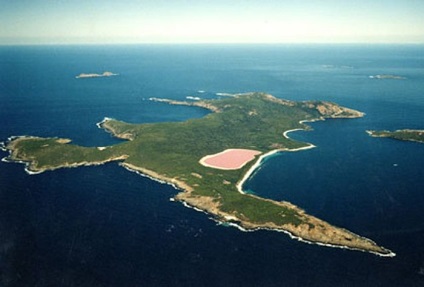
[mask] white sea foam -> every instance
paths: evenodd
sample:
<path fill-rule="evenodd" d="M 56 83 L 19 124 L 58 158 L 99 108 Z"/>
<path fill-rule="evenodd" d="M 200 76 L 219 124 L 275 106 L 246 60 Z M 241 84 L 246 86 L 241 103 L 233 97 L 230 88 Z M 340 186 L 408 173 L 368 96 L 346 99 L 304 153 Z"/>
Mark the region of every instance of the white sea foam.
<path fill-rule="evenodd" d="M 21 138 L 33 138 L 35 137 L 23 136 L 9 136 L 6 142 L 0 142 L 0 148 L 1 150 L 9 153 L 9 155 L 7 156 L 2 158 L 1 161 L 7 163 L 19 163 L 23 164 L 28 165 L 28 162 L 21 161 L 17 160 L 14 160 L 11 158 L 12 152 L 13 151 L 6 148 L 7 144 L 8 143 L 14 140 Z"/>
<path fill-rule="evenodd" d="M 181 201 L 184 206 L 188 208 L 194 209 L 196 211 L 201 212 L 205 214 L 209 214 L 208 215 L 210 214 L 205 211 L 196 207 L 191 205 L 184 201 Z"/>
<path fill-rule="evenodd" d="M 202 99 L 199 97 L 187 96 L 186 99 L 198 101 Z"/>
<path fill-rule="evenodd" d="M 32 171 L 28 169 L 28 163 L 25 168 L 25 172 L 30 175 L 34 175 L 43 173 L 44 171 L 45 170 L 39 171 Z"/>
<path fill-rule="evenodd" d="M 155 177 L 149 175 L 137 170 L 130 167 L 124 163 L 119 163 L 119 165 L 123 167 L 128 170 L 128 171 L 133 172 L 139 175 L 150 179 L 159 183 L 169 185 L 173 187 L 173 188 L 177 190 L 181 190 L 181 188 L 180 188 L 176 185 L 175 184 L 168 181 L 162 180 Z"/>
<path fill-rule="evenodd" d="M 40 173 L 44 172 L 44 170 L 40 171 L 31 171 L 29 168 L 30 162 L 18 160 L 11 159 L 11 157 L 12 151 L 9 151 L 9 156 L 5 157 L 1 159 L 2 162 L 11 163 L 15 163 L 24 164 L 25 166 L 24 170 L 25 170 L 26 173 L 30 175 L 40 174 Z M 17 138 L 16 136 L 15 138 Z"/>
<path fill-rule="evenodd" d="M 233 227 L 238 229 L 243 232 L 253 232 L 256 230 L 246 229 L 239 225 L 235 223 L 231 222 L 220 221 L 216 219 L 213 218 L 211 219 L 218 223 L 217 224 L 217 225 L 221 225 L 229 227 Z"/>

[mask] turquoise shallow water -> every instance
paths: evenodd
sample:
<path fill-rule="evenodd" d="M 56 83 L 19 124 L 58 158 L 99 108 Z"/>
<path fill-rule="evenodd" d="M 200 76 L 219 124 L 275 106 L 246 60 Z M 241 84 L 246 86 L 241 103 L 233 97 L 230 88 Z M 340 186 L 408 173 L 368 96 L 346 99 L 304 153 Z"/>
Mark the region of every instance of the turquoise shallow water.
<path fill-rule="evenodd" d="M 181 121 L 207 114 L 203 109 L 170 106 L 145 100 L 151 97 L 182 99 L 188 96 L 215 98 L 216 94 L 261 91 L 292 100 L 328 100 L 366 112 L 365 118 L 311 123 L 314 131 L 290 133 L 290 137 L 315 144 L 317 148 L 293 153 L 283 153 L 268 159 L 245 185 L 246 189 L 265 197 L 293 202 L 314 215 L 368 237 L 397 253 L 396 258 L 382 258 L 369 254 L 300 243 L 281 233 L 263 231 L 244 233 L 234 228 L 219 226 L 205 215 L 168 200 L 177 192 L 170 186 L 158 183 L 129 172 L 113 163 L 102 166 L 60 170 L 32 176 L 26 175 L 22 165 L 0 163 L 0 257 L 1 283 L 5 286 L 308 286 L 420 286 L 424 284 L 423 208 L 424 148 L 420 144 L 372 138 L 364 132 L 368 129 L 424 128 L 424 69 L 423 46 L 291 46 L 148 45 L 144 46 L 66 46 L 0 47 L 0 139 L 5 140 L 12 135 L 65 136 L 82 145 L 101 146 L 120 142 L 95 126 L 106 116 L 131 122 Z M 120 74 L 114 78 L 74 79 L 77 74 L 91 72 L 100 73 L 107 70 Z M 404 76 L 406 80 L 375 80 L 369 75 L 390 74 Z"/>

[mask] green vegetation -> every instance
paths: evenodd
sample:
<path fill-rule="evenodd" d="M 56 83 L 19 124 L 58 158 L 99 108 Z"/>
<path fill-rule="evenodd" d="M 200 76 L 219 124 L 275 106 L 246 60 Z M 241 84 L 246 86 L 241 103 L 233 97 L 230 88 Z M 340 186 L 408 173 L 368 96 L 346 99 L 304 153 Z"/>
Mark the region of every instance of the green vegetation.
<path fill-rule="evenodd" d="M 237 190 L 237 184 L 253 165 L 254 161 L 239 170 L 221 170 L 205 167 L 198 162 L 204 156 L 217 153 L 230 148 L 254 149 L 265 153 L 275 149 L 282 150 L 298 149 L 309 145 L 283 137 L 284 131 L 308 127 L 298 122 L 305 120 L 332 118 L 353 118 L 362 116 L 362 113 L 327 102 L 295 102 L 277 99 L 269 95 L 261 93 L 251 93 L 222 99 L 191 102 L 181 102 L 155 99 L 161 102 L 173 104 L 205 107 L 214 112 L 202 118 L 173 123 L 132 124 L 110 119 L 105 120 L 100 126 L 118 137 L 129 140 L 113 146 L 98 148 L 90 148 L 73 145 L 63 139 L 24 137 L 13 140 L 5 147 L 11 151 L 10 159 L 27 162 L 27 170 L 36 172 L 71 166 L 97 164 L 118 159 L 127 166 L 141 171 L 149 175 L 175 184 L 186 191 L 178 194 L 176 199 L 211 213 L 221 220 L 235 220 L 245 228 L 270 228 L 288 231 L 306 240 L 332 244 L 338 246 L 348 246 L 352 248 L 388 255 L 393 254 L 369 240 L 332 226 L 327 223 L 308 215 L 304 211 L 289 203 L 272 201 L 255 196 L 241 193 Z"/>
<path fill-rule="evenodd" d="M 387 131 L 367 131 L 371 136 L 376 137 L 385 137 L 399 140 L 408 141 L 413 141 L 417 142 L 424 143 L 424 130 L 417 130 L 403 129 L 405 130 Z"/>

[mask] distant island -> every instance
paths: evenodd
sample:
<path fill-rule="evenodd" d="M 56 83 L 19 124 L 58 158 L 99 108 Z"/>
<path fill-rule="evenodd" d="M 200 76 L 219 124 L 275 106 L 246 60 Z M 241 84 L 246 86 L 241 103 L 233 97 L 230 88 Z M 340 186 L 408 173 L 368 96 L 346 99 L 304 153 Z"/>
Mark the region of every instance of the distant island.
<path fill-rule="evenodd" d="M 370 130 L 366 131 L 370 136 L 377 137 L 385 137 L 400 140 L 408 141 L 412 141 L 422 143 L 424 143 L 424 130 L 420 130 L 402 129 L 404 130 L 388 131 L 385 130 L 381 131 L 376 131 Z"/>
<path fill-rule="evenodd" d="M 250 93 L 236 95 L 214 100 L 179 101 L 165 99 L 151 98 L 151 100 L 168 104 L 206 108 L 212 112 L 200 119 L 192 119 L 182 122 L 169 122 L 145 124 L 131 124 L 106 117 L 98 126 L 110 132 L 113 136 L 127 140 L 121 143 L 104 147 L 84 147 L 72 144 L 68 139 L 34 137 L 24 136 L 11 138 L 2 146 L 11 153 L 6 161 L 25 163 L 27 173 L 38 173 L 59 168 L 101 164 L 112 161 L 118 161 L 121 166 L 159 181 L 170 184 L 181 190 L 172 200 L 181 202 L 185 205 L 207 213 L 213 216 L 215 220 L 235 226 L 243 230 L 251 230 L 264 229 L 285 232 L 295 239 L 320 245 L 358 250 L 389 257 L 396 256 L 393 252 L 376 244 L 372 240 L 362 237 L 343 228 L 336 227 L 307 213 L 300 208 L 288 202 L 271 200 L 243 192 L 243 183 L 248 179 L 267 157 L 275 153 L 298 151 L 314 147 L 313 145 L 292 140 L 286 135 L 292 131 L 309 128 L 304 122 L 336 118 L 354 118 L 363 117 L 363 113 L 328 102 L 320 101 L 309 101 L 297 102 L 280 99 L 264 93 Z"/>
<path fill-rule="evenodd" d="M 369 78 L 374 79 L 389 79 L 402 80 L 406 79 L 405 77 L 396 75 L 384 74 L 380 74 L 382 75 L 373 75 L 369 76 Z"/>
<path fill-rule="evenodd" d="M 104 77 L 117 76 L 118 74 L 107 71 L 106 71 L 101 74 L 93 73 L 82 73 L 75 77 L 78 79 L 81 78 L 93 78 Z"/>

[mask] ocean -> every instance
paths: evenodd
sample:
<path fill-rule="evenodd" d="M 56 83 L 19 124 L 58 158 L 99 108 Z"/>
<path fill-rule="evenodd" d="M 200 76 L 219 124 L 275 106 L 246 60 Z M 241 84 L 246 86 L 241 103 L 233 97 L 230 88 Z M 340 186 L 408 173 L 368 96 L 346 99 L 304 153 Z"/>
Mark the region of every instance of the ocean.
<path fill-rule="evenodd" d="M 245 190 L 267 198 L 290 201 L 315 216 L 369 238 L 398 254 L 392 259 L 367 253 L 301 243 L 282 233 L 269 231 L 242 232 L 236 228 L 219 225 L 208 216 L 170 200 L 178 191 L 169 185 L 159 183 L 126 170 L 114 163 L 99 166 L 57 170 L 29 176 L 21 164 L 0 162 L 0 286 L 407 286 L 424 286 L 424 145 L 368 136 L 366 130 L 424 129 L 424 45 L 137 45 L 71 46 L 0 46 L 0 142 L 17 135 L 54 136 L 69 138 L 76 144 L 87 146 L 104 146 L 121 142 L 96 126 L 105 116 L 133 123 L 176 121 L 202 117 L 209 112 L 199 108 L 168 105 L 147 100 L 153 97 L 183 100 L 187 97 L 218 98 L 220 93 L 266 92 L 288 100 L 326 100 L 365 112 L 366 116 L 359 119 L 340 119 L 309 123 L 314 131 L 298 131 L 288 134 L 292 138 L 314 144 L 316 148 L 303 151 L 281 153 L 266 160 L 244 186 Z M 75 79 L 81 73 L 101 73 L 108 71 L 120 74 L 112 77 Z M 376 79 L 369 76 L 386 75 L 402 76 L 406 79 Z M 0 151 L 1 158 L 8 155 Z"/>

